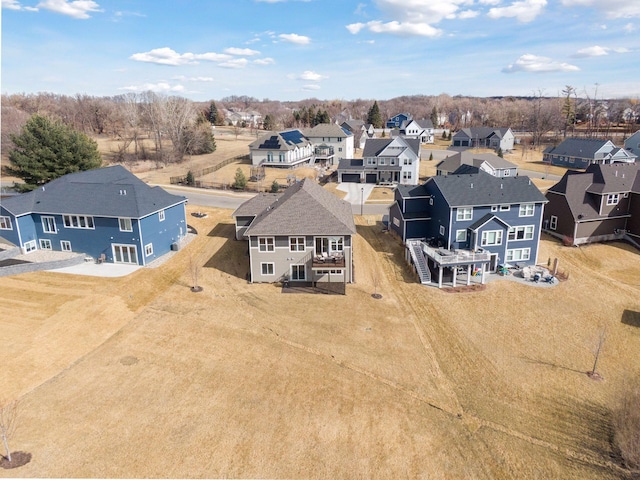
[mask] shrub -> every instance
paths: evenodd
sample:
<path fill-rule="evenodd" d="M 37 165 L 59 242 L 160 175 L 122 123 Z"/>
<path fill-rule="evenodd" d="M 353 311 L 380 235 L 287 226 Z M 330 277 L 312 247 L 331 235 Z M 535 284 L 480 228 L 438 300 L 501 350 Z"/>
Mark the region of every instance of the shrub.
<path fill-rule="evenodd" d="M 238 167 L 236 171 L 233 186 L 233 188 L 239 190 L 243 190 L 246 188 L 247 184 L 247 179 L 245 175 L 240 167 Z"/>
<path fill-rule="evenodd" d="M 280 186 L 279 184 L 275 179 L 271 185 L 270 190 L 271 193 L 278 193 L 280 188 Z"/>

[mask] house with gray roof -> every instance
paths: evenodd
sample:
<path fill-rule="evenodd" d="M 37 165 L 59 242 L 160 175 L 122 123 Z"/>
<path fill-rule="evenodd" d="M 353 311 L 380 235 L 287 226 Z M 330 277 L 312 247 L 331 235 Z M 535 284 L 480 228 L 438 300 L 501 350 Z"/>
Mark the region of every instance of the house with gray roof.
<path fill-rule="evenodd" d="M 409 119 L 400 126 L 399 133 L 402 136 L 406 138 L 418 139 L 423 144 L 434 144 L 434 127 L 432 121 L 429 119 L 425 119 L 417 120 Z"/>
<path fill-rule="evenodd" d="M 592 138 L 568 138 L 556 146 L 545 149 L 543 153 L 543 161 L 552 165 L 560 166 L 578 169 L 586 169 L 590 164 L 629 163 L 633 163 L 636 157 L 633 153 L 615 146 L 612 141 Z"/>
<path fill-rule="evenodd" d="M 455 287 L 458 270 L 464 270 L 470 283 L 472 272 L 480 272 L 482 284 L 486 272 L 494 272 L 502 264 L 534 265 L 537 261 L 544 204 L 548 201 L 527 176 L 498 178 L 481 171 L 474 174 L 461 174 L 430 177 L 424 184 L 417 186 L 398 186 L 395 193 L 394 204 L 390 207 L 389 226 L 403 241 L 407 248 L 407 260 L 413 263 L 423 283 L 430 284 L 434 276 L 439 287 L 443 286 L 443 278 L 448 277 Z"/>
<path fill-rule="evenodd" d="M 517 165 L 514 164 L 494 154 L 488 153 L 476 153 L 469 151 L 463 151 L 447 157 L 441 161 L 436 165 L 437 175 L 446 175 L 456 173 L 476 173 L 483 171 L 497 177 L 513 177 L 517 176 Z"/>
<path fill-rule="evenodd" d="M 387 185 L 404 184 L 416 185 L 419 181 L 420 141 L 416 139 L 406 139 L 402 137 L 368 139 L 363 150 L 362 159 L 346 159 L 341 161 L 338 166 L 338 177 L 340 182 L 370 183 Z"/>
<path fill-rule="evenodd" d="M 470 128 L 464 128 L 455 133 L 452 137 L 452 147 L 458 147 L 473 148 L 477 147 L 490 148 L 496 150 L 500 149 L 504 152 L 513 150 L 515 137 L 510 128 L 472 127 Z"/>
<path fill-rule="evenodd" d="M 343 159 L 350 159 L 354 157 L 354 136 L 349 130 L 334 123 L 325 124 L 319 124 L 312 128 L 305 131 L 305 135 L 310 142 L 314 145 L 314 162 L 329 166 L 336 165 Z"/>
<path fill-rule="evenodd" d="M 314 146 L 310 140 L 305 136 L 303 132 L 297 129 L 287 130 L 287 131 L 267 133 L 256 140 L 249 145 L 250 155 L 252 165 L 257 166 L 267 166 L 285 168 L 291 168 L 300 166 L 306 163 L 310 164 L 314 162 Z"/>
<path fill-rule="evenodd" d="M 624 141 L 624 147 L 628 152 L 636 157 L 640 156 L 640 129 Z"/>
<path fill-rule="evenodd" d="M 52 181 L 30 192 L 3 199 L 0 208 L 0 236 L 19 247 L 26 253 L 39 249 L 80 252 L 97 259 L 115 263 L 145 265 L 175 248 L 187 232 L 185 197 L 170 194 L 159 187 L 151 187 L 121 166 L 112 166 L 104 168 L 69 174 Z"/>
<path fill-rule="evenodd" d="M 288 187 L 284 192 L 277 194 L 260 194 L 244 203 L 233 213 L 236 225 L 236 239 L 247 240 L 249 255 L 251 282 L 280 282 L 324 284 L 345 284 L 353 281 L 353 256 L 352 252 L 353 238 L 356 232 L 351 205 L 327 191 L 310 179 L 305 179 Z"/>
<path fill-rule="evenodd" d="M 560 181 L 547 191 L 546 196 L 549 202 L 544 213 L 543 228 L 546 232 L 561 239 L 568 244 L 577 245 L 596 242 L 626 239 L 640 248 L 640 165 L 636 163 L 615 163 L 611 164 L 592 164 L 584 171 L 568 170 Z"/>

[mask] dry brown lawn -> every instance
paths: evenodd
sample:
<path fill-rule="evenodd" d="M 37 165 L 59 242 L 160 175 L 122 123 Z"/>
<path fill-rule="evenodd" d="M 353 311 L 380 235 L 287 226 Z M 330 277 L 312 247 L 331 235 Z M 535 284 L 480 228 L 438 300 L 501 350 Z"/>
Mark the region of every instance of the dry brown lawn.
<path fill-rule="evenodd" d="M 625 477 L 611 443 L 610 409 L 620 386 L 639 374 L 640 326 L 620 322 L 626 312 L 640 312 L 640 253 L 620 243 L 570 248 L 545 238 L 540 261 L 557 257 L 570 279 L 553 288 L 538 288 L 507 281 L 492 282 L 481 292 L 452 294 L 419 285 L 404 264 L 400 242 L 382 229 L 379 217 L 357 218 L 359 236 L 355 239 L 356 283 L 348 286 L 346 296 L 283 293 L 276 285 L 247 284 L 247 246 L 232 239 L 234 230 L 228 210 L 210 209 L 208 218 L 188 218 L 201 235 L 159 268 L 140 270 L 125 278 L 107 279 L 52 273 L 36 273 L 0 279 L 3 381 L 3 394 L 21 400 L 21 416 L 12 447 L 33 454 L 31 463 L 3 475 L 33 477 L 382 478 L 548 478 L 615 479 Z M 607 336 L 598 369 L 605 381 L 594 382 L 584 373 L 592 367 L 594 345 L 603 326 Z M 200 266 L 201 293 L 191 293 L 190 259 Z"/>

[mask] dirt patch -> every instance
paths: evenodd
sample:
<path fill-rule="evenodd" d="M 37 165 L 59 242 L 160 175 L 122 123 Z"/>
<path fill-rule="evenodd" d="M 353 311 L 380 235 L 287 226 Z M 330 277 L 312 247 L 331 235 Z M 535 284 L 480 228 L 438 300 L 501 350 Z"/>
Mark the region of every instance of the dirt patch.
<path fill-rule="evenodd" d="M 452 287 L 447 287 L 441 290 L 446 293 L 468 293 L 481 291 L 486 290 L 487 286 L 486 284 L 474 284 L 472 285 L 468 285 Z"/>
<path fill-rule="evenodd" d="M 24 452 L 20 451 L 16 451 L 11 454 L 11 462 L 4 456 L 0 457 L 0 467 L 4 469 L 14 469 L 25 465 L 30 462 L 32 457 L 31 453 Z"/>

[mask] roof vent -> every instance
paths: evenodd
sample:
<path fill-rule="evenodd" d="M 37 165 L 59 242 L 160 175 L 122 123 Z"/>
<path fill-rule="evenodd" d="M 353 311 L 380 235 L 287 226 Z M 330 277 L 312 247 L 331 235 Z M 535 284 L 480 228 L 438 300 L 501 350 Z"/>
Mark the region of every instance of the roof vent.
<path fill-rule="evenodd" d="M 40 187 L 42 188 L 42 191 L 45 191 L 45 186 Z"/>
<path fill-rule="evenodd" d="M 503 189 L 503 185 L 501 182 L 500 188 Z"/>
<path fill-rule="evenodd" d="M 470 186 L 470 188 L 473 188 L 473 183 L 471 183 Z"/>

